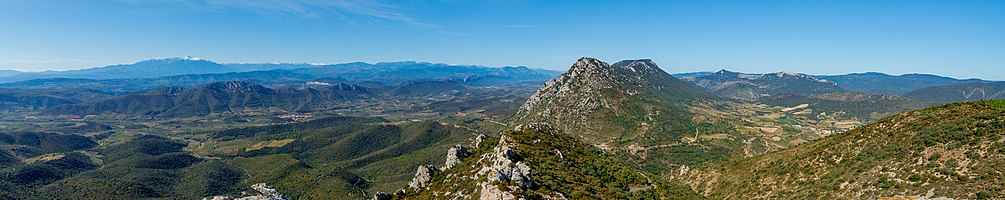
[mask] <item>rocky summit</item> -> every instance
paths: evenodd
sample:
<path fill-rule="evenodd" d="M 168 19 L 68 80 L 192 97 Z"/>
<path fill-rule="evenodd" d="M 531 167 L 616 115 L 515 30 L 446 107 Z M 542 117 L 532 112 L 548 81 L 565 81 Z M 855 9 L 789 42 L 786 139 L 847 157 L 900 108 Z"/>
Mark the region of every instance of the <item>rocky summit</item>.
<path fill-rule="evenodd" d="M 666 129 L 685 128 L 677 125 L 689 123 L 685 104 L 696 99 L 717 99 L 714 95 L 696 88 L 677 79 L 665 72 L 650 60 L 625 60 L 611 65 L 596 59 L 584 57 L 580 59 L 565 73 L 546 83 L 521 107 L 513 118 L 516 122 L 527 123 L 543 123 L 552 124 L 561 130 L 572 134 L 594 144 L 627 144 L 644 135 L 667 133 Z"/>

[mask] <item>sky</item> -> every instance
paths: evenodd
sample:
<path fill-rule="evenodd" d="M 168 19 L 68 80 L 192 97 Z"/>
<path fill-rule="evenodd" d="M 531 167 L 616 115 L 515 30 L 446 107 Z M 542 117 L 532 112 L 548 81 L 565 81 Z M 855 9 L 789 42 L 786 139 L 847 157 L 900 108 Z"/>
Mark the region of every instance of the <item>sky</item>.
<path fill-rule="evenodd" d="M 873 71 L 895 74 L 928 73 L 963 78 L 1005 79 L 1005 0 L 972 0 L 800 1 L 788 0 L 768 1 L 746 0 L 632 1 L 552 0 L 546 1 L 496 0 L 478 1 L 444 0 L 438 1 L 286 0 L 0 0 L 0 69 L 32 71 L 77 69 L 127 63 L 154 58 L 194 56 L 223 63 L 250 63 L 273 62 L 322 63 L 413 61 L 491 66 L 520 66 L 565 70 L 581 57 L 594 57 L 611 63 L 627 59 L 650 58 L 669 73 L 726 70 L 759 73 L 783 71 L 816 74 L 838 74 Z"/>

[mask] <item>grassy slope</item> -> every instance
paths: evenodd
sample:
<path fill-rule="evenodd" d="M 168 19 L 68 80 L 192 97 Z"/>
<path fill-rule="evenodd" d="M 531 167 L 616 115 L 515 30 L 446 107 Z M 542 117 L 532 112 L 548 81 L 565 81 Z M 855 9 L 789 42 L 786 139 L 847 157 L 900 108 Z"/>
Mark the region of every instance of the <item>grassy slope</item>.
<path fill-rule="evenodd" d="M 594 147 L 565 134 L 531 130 L 505 132 L 511 140 L 515 151 L 531 169 L 532 186 L 521 191 L 519 193 L 532 199 L 539 199 L 557 192 L 570 199 L 698 199 L 702 198 L 685 187 L 660 180 L 654 175 L 646 173 Z M 398 198 L 413 199 L 440 199 L 443 192 L 470 194 L 477 198 L 479 188 L 476 183 L 484 179 L 475 180 L 467 178 L 475 174 L 480 169 L 478 158 L 491 151 L 499 141 L 499 137 L 491 137 L 483 142 L 479 149 L 472 149 L 473 155 L 465 159 L 454 168 L 434 175 L 430 189 L 419 192 L 411 192 Z M 629 193 L 630 187 L 646 187 L 649 177 L 657 187 L 652 189 Z M 511 183 L 500 183 L 501 188 Z M 561 152 L 561 157 L 555 152 Z"/>
<path fill-rule="evenodd" d="M 785 150 L 760 156 L 729 164 L 707 166 L 691 173 L 691 177 L 686 177 L 698 191 L 715 198 L 823 198 L 827 199 L 839 197 L 870 198 L 899 195 L 924 195 L 930 190 L 937 196 L 960 198 L 1005 197 L 1005 182 L 1001 178 L 1005 172 L 1005 141 L 1001 138 L 1005 132 L 1005 101 L 981 101 L 976 102 L 952 104 L 904 113 L 883 119 L 876 123 Z"/>

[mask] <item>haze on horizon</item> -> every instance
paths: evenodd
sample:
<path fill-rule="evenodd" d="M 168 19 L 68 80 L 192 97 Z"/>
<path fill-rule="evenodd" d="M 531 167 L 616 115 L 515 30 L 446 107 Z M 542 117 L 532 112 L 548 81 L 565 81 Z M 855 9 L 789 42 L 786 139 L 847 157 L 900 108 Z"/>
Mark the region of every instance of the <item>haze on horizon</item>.
<path fill-rule="evenodd" d="M 563 70 L 579 57 L 588 56 L 611 62 L 625 59 L 651 58 L 670 73 L 725 70 L 760 73 L 784 71 L 823 75 L 873 71 L 893 74 L 924 73 L 966 78 L 1005 79 L 1005 1 L 731 1 L 621 1 L 582 3 L 575 1 L 497 1 L 475 2 L 443 1 L 274 0 L 252 1 L 226 0 L 131 0 L 75 1 L 42 0 L 38 1 L 0 1 L 0 68 L 25 71 L 67 70 L 136 62 L 140 60 L 191 55 L 223 63 L 254 63 L 277 62 L 317 63 L 376 62 L 414 60 L 441 63 L 495 66 L 519 66 Z"/>

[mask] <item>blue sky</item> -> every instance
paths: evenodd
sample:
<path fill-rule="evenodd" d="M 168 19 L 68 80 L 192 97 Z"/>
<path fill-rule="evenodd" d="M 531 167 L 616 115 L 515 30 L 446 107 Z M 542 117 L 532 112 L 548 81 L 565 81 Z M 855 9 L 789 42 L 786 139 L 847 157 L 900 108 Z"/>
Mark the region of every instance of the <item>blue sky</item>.
<path fill-rule="evenodd" d="M 668 72 L 730 70 L 748 72 L 788 71 L 815 74 L 834 74 L 871 71 L 894 73 L 931 73 L 965 78 L 972 77 L 1005 80 L 1005 1 L 983 0 L 954 1 L 899 0 L 885 1 L 587 1 L 455 1 L 253 0 L 41 0 L 35 1 L 1 0 L 0 5 L 0 68 L 31 71 L 75 69 L 133 62 L 146 59 L 192 55 L 219 62 L 294 62 L 325 63 L 397 61 L 408 60 L 493 66 L 517 65 L 564 70 L 581 56 L 597 57 L 610 63 L 625 59 L 652 58 Z"/>

